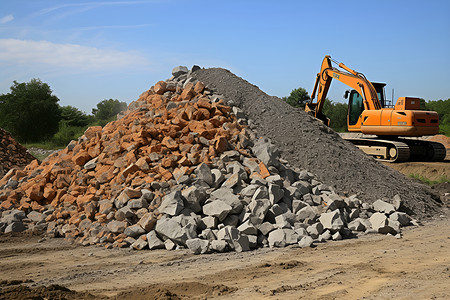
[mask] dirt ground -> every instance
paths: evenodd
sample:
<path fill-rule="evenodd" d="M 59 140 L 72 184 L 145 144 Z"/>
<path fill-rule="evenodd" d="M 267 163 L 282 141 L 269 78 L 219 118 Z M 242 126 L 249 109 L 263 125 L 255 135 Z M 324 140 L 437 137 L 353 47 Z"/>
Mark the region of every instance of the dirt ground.
<path fill-rule="evenodd" d="M 0 299 L 103 299 L 109 297 L 116 299 L 177 299 L 181 298 L 258 299 L 450 299 L 450 293 L 450 221 L 447 213 L 421 226 L 404 228 L 402 239 L 375 234 L 361 236 L 357 239 L 324 243 L 314 248 L 302 249 L 298 248 L 264 249 L 243 253 L 231 253 L 193 256 L 188 250 L 166 251 L 135 251 L 120 249 L 109 250 L 96 246 L 83 247 L 69 244 L 62 239 L 44 239 L 40 236 L 20 235 L 0 235 Z"/>
<path fill-rule="evenodd" d="M 411 162 L 393 163 L 389 163 L 385 162 L 384 164 L 408 176 L 412 174 L 416 175 L 420 175 L 433 181 L 438 181 L 444 177 L 450 178 L 450 160 L 446 160 L 439 162 Z"/>

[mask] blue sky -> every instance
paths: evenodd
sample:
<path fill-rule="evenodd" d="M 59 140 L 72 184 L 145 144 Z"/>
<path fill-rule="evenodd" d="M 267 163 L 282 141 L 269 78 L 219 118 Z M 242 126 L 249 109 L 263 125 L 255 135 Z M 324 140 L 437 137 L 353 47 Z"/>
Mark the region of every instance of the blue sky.
<path fill-rule="evenodd" d="M 324 55 L 328 55 L 363 73 L 370 81 L 386 82 L 388 95 L 395 89 L 395 97 L 412 96 L 433 100 L 450 98 L 450 1 L 263 1 L 242 1 L 120 0 L 101 1 L 47 0 L 0 0 L 0 94 L 8 93 L 13 81 L 26 82 L 36 77 L 49 84 L 62 105 L 72 105 L 88 113 L 102 100 L 112 98 L 129 103 L 155 83 L 170 77 L 172 68 L 178 65 L 227 68 L 272 96 L 288 96 L 291 90 L 300 86 L 311 92 Z M 344 102 L 342 96 L 347 86 L 335 81 L 330 88 L 329 99 Z"/>

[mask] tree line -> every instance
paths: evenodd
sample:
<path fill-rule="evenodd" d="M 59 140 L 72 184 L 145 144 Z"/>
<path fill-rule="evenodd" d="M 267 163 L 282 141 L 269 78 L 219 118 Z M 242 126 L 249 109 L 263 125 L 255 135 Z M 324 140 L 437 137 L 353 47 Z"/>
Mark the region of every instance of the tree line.
<path fill-rule="evenodd" d="M 59 147 L 67 145 L 72 139 L 76 139 L 83 134 L 88 127 L 98 125 L 103 126 L 114 119 L 118 113 L 126 109 L 127 104 L 116 99 L 106 99 L 98 103 L 89 115 L 75 107 L 71 106 L 60 106 L 58 97 L 56 97 L 48 84 L 43 82 L 39 79 L 33 79 L 29 82 L 21 83 L 14 81 L 9 93 L 0 95 L 0 127 L 10 132 L 15 139 L 22 143 L 44 143 L 52 145 L 54 147 Z"/>
<path fill-rule="evenodd" d="M 336 132 L 343 132 L 347 131 L 347 120 L 348 104 L 346 103 L 335 102 L 326 98 L 323 108 L 323 112 L 330 120 L 330 125 Z M 434 111 L 438 113 L 439 117 L 439 133 L 450 137 L 450 98 L 446 100 L 432 100 L 426 101 L 421 98 L 421 110 Z M 303 109 L 308 101 L 310 101 L 310 97 L 305 89 L 301 87 L 292 90 L 289 96 L 283 97 L 282 100 L 294 107 L 297 107 Z"/>

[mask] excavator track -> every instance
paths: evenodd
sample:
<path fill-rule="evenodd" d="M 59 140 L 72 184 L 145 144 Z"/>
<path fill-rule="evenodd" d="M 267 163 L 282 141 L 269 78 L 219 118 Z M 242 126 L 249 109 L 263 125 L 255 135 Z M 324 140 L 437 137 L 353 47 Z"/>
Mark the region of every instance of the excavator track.
<path fill-rule="evenodd" d="M 446 149 L 441 143 L 412 139 L 397 139 L 393 140 L 383 139 L 355 138 L 346 138 L 344 139 L 351 142 L 367 154 L 372 156 L 378 160 L 394 163 L 394 162 L 413 161 L 441 161 L 445 159 L 446 155 Z"/>

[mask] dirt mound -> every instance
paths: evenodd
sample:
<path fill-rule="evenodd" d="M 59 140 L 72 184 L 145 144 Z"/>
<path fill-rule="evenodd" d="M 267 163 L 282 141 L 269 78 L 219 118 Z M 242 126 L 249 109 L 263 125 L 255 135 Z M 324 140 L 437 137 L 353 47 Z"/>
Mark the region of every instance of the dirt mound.
<path fill-rule="evenodd" d="M 105 297 L 96 297 L 88 293 L 80 292 L 76 292 L 62 286 L 56 285 L 34 287 L 30 287 L 21 283 L 20 281 L 5 281 L 0 283 L 0 299 L 18 300 L 35 299 L 58 299 L 62 300 L 67 299 L 83 299 L 87 300 L 92 299 L 108 299 Z"/>
<path fill-rule="evenodd" d="M 12 138 L 11 134 L 4 129 L 0 128 L 0 178 L 7 173 L 10 169 L 15 168 L 21 168 L 25 166 L 31 162 L 35 158 L 30 154 L 28 153 L 26 148 L 21 145 L 16 141 Z"/>
<path fill-rule="evenodd" d="M 345 141 L 336 133 L 302 110 L 294 108 L 277 98 L 264 93 L 256 86 L 251 84 L 227 70 L 219 68 L 210 68 L 196 71 L 192 76 L 203 82 L 216 93 L 223 95 L 228 104 L 240 107 L 252 122 L 253 127 L 259 135 L 269 137 L 278 148 L 282 157 L 295 167 L 303 168 L 317 175 L 320 180 L 334 186 L 336 190 L 345 195 L 358 193 L 359 197 L 369 202 L 385 197 L 391 198 L 396 194 L 402 195 L 406 205 L 418 216 L 431 216 L 439 211 L 439 204 L 435 202 L 430 192 L 421 185 L 411 181 L 403 175 L 385 166 L 364 154 L 351 144 Z"/>
<path fill-rule="evenodd" d="M 197 282 L 181 282 L 176 283 L 156 284 L 146 287 L 134 288 L 129 291 L 118 294 L 116 298 L 121 299 L 145 300 L 149 299 L 169 299 L 173 300 L 178 299 L 206 299 L 212 297 L 217 297 L 230 294 L 236 291 L 236 288 L 231 288 L 221 284 L 219 285 L 209 285 Z"/>

